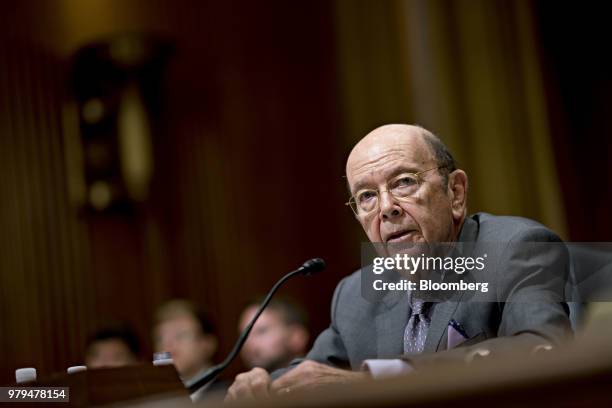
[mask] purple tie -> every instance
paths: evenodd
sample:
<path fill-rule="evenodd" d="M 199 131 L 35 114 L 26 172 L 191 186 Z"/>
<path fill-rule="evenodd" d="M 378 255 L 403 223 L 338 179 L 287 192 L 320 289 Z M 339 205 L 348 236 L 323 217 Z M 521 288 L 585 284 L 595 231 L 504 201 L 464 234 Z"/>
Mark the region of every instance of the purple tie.
<path fill-rule="evenodd" d="M 405 329 L 404 334 L 404 353 L 409 354 L 415 354 L 420 353 L 423 351 L 430 322 L 429 318 L 425 314 L 426 304 L 424 301 L 415 299 L 414 301 L 411 301 L 411 306 L 412 312 Z"/>

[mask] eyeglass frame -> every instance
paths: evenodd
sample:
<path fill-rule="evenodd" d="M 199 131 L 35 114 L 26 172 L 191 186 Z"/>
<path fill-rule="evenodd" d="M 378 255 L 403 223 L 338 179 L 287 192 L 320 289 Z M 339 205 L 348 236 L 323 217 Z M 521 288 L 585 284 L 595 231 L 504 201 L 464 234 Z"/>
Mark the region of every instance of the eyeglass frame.
<path fill-rule="evenodd" d="M 394 199 L 401 201 L 405 198 L 412 197 L 410 196 L 402 197 L 398 197 L 394 195 L 388 190 L 382 190 L 372 189 L 364 188 L 366 189 L 361 189 L 354 194 L 350 196 L 349 201 L 343 204 L 349 206 L 356 217 L 361 217 L 369 215 L 376 212 L 377 209 L 380 209 L 380 194 L 383 192 L 389 192 Z M 364 191 L 376 191 L 378 197 L 378 201 L 375 207 L 370 211 L 366 213 L 360 214 L 356 211 L 351 204 L 351 200 L 355 201 L 355 206 L 357 209 L 359 208 L 356 201 L 356 196 Z M 420 188 L 424 181 L 425 181 L 421 174 L 434 170 L 438 170 L 443 168 L 447 168 L 449 166 L 443 165 L 439 166 L 417 172 L 417 173 L 408 172 L 399 174 L 398 176 L 394 177 L 394 179 L 399 178 L 402 176 L 410 175 L 415 177 Z M 386 181 L 387 187 L 389 181 Z"/>

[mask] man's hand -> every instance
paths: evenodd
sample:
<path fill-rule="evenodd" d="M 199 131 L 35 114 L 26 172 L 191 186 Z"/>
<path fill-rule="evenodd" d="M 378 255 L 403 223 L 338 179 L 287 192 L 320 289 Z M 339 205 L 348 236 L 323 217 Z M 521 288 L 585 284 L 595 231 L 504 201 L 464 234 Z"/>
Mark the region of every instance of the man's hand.
<path fill-rule="evenodd" d="M 312 361 L 305 361 L 300 364 L 273 382 L 267 372 L 261 368 L 255 368 L 245 373 L 239 374 L 227 392 L 226 401 L 231 401 L 241 399 L 252 399 L 270 396 L 272 394 L 285 394 L 289 392 L 308 390 L 327 385 L 348 383 L 370 378 L 370 374 L 366 372 L 356 372 L 334 368 L 329 366 Z"/>
<path fill-rule="evenodd" d="M 294 368 L 273 382 L 270 388 L 272 392 L 281 394 L 290 392 L 307 390 L 327 385 L 353 382 L 369 378 L 369 373 L 363 372 L 356 372 L 335 368 L 319 363 L 312 361 L 304 361 Z"/>
<path fill-rule="evenodd" d="M 271 378 L 267 371 L 257 367 L 247 372 L 237 375 L 234 382 L 227 391 L 225 401 L 231 401 L 241 399 L 253 399 L 263 397 L 268 397 L 270 394 L 270 390 Z"/>

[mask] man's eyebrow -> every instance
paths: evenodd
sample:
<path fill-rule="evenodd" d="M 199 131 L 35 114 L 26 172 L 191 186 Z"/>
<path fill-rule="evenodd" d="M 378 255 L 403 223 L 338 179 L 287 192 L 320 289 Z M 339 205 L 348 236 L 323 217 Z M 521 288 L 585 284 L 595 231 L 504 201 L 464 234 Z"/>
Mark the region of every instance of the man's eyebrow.
<path fill-rule="evenodd" d="M 387 175 L 387 179 L 390 179 L 404 173 L 410 173 L 414 174 L 423 171 L 417 167 L 409 166 L 400 166 L 392 171 Z"/>
<path fill-rule="evenodd" d="M 410 166 L 400 166 L 395 168 L 386 175 L 386 181 L 403 173 L 417 173 L 423 170 L 416 167 Z M 364 188 L 369 184 L 367 180 L 361 180 L 355 183 L 354 190 L 356 192 Z M 347 185 L 350 193 L 352 194 L 352 191 L 348 182 L 348 177 L 347 180 Z"/>

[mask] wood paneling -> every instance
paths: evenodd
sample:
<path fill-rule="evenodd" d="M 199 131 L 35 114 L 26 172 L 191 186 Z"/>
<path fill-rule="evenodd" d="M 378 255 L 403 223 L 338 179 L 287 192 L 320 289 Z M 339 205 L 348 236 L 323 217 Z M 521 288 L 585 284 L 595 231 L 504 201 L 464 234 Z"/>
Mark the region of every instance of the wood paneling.
<path fill-rule="evenodd" d="M 131 322 L 144 344 L 144 359 L 150 359 L 150 322 L 153 309 L 167 297 L 189 297 L 211 313 L 219 329 L 222 355 L 229 350 L 236 336 L 238 316 L 245 301 L 268 290 L 275 280 L 310 257 L 322 256 L 331 264 L 325 275 L 290 282 L 285 291 L 306 304 L 316 333 L 329 323 L 329 305 L 335 284 L 344 275 L 358 267 L 359 253 L 348 256 L 349 244 L 358 249 L 358 235 L 348 239 L 346 225 L 353 218 L 344 206 L 345 186 L 342 177 L 345 147 L 337 131 L 332 6 L 323 1 L 304 4 L 300 9 L 281 1 L 262 4 L 188 1 L 177 6 L 164 2 L 147 2 L 142 14 L 134 12 L 145 3 L 116 1 L 106 5 L 123 18 L 103 20 L 108 13 L 98 13 L 100 21 L 67 25 L 65 12 L 41 18 L 42 10 L 24 4 L 8 13 L 15 24 L 3 26 L 5 45 L 2 49 L 0 185 L 2 216 L 0 287 L 0 382 L 11 381 L 14 367 L 36 366 L 43 375 L 81 362 L 85 338 L 90 331 L 110 320 Z M 67 80 L 69 57 L 83 41 L 95 38 L 96 26 L 100 36 L 130 28 L 157 32 L 176 43 L 176 53 L 170 61 L 156 105 L 155 172 L 149 201 L 129 213 L 95 214 L 80 211 L 69 203 L 61 120 L 63 106 L 71 98 Z M 76 1 L 70 16 L 85 4 Z M 82 12 L 85 21 L 97 13 Z"/>
<path fill-rule="evenodd" d="M 92 299 L 92 283 L 88 258 L 89 238 L 86 224 L 69 204 L 66 195 L 61 118 L 63 83 L 62 65 L 58 59 L 26 42 L 3 42 L 0 52 L 2 61 L 0 91 L 2 99 L 0 114 L 0 190 L 3 198 L 1 202 L 0 265 L 0 352 L 3 358 L 1 380 L 6 382 L 13 373 L 9 370 L 21 366 L 35 366 L 44 372 L 59 368 L 74 360 L 88 330 L 94 310 Z"/>

